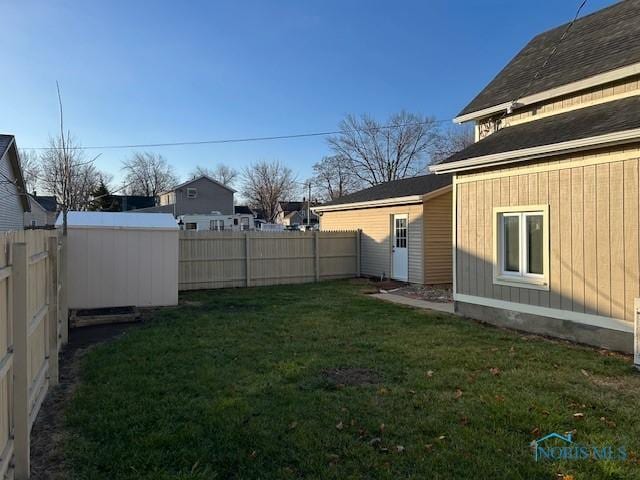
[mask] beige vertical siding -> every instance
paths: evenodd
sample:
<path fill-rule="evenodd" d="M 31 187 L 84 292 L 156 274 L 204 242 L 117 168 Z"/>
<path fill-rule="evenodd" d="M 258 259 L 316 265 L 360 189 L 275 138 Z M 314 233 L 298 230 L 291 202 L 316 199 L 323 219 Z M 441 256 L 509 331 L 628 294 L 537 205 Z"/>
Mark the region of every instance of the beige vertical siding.
<path fill-rule="evenodd" d="M 70 254 L 68 262 L 69 308 L 97 308 L 121 306 L 136 306 L 141 307 L 175 305 L 178 300 L 178 230 L 166 230 L 90 228 L 69 227 L 68 237 Z"/>
<path fill-rule="evenodd" d="M 564 156 L 530 165 L 458 175 L 456 188 L 457 194 L 457 293 L 484 297 L 633 321 L 634 299 L 640 295 L 639 228 L 639 166 L 640 148 L 635 146 L 626 148 L 618 147 L 582 155 Z M 549 204 L 550 254 L 550 288 L 548 292 L 493 284 L 493 208 L 498 206 Z"/>
<path fill-rule="evenodd" d="M 493 133 L 496 120 L 500 119 L 501 127 L 514 125 L 537 120 L 546 116 L 586 107 L 605 102 L 634 95 L 640 95 L 640 75 L 630 77 L 555 98 L 516 110 L 513 114 L 505 116 L 501 113 L 496 116 L 481 120 L 478 125 L 479 138 L 481 139 Z"/>
<path fill-rule="evenodd" d="M 389 277 L 391 270 L 391 219 L 393 214 L 408 214 L 409 226 L 408 232 L 409 238 L 408 244 L 409 266 L 409 283 L 424 283 L 423 236 L 423 204 L 417 204 L 388 207 L 370 208 L 326 212 L 320 217 L 321 229 L 325 231 L 361 229 L 361 271 L 363 275 L 378 276 L 384 274 Z"/>
<path fill-rule="evenodd" d="M 452 193 L 451 191 L 425 201 L 423 209 L 424 237 L 424 284 L 439 284 L 452 283 L 452 211 Z M 482 230 L 482 219 L 477 224 L 478 231 Z"/>

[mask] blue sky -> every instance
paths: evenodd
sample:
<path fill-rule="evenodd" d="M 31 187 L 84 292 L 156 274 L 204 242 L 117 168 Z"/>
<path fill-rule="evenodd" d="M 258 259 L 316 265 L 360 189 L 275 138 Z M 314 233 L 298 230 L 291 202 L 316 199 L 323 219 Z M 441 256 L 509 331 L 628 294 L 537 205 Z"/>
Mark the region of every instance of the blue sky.
<path fill-rule="evenodd" d="M 439 0 L 417 1 L 326 0 L 308 1 L 227 1 L 55 0 L 4 1 L 0 43 L 3 47 L 3 69 L 1 77 L 0 132 L 15 134 L 19 147 L 43 147 L 58 127 L 55 81 L 61 82 L 67 127 L 85 145 L 133 144 L 277 135 L 332 130 L 346 113 L 368 113 L 383 119 L 400 108 L 444 119 L 452 118 L 533 35 L 572 19 L 578 0 L 546 0 L 538 1 L 490 0 L 458 2 Z M 212 166 L 219 162 L 241 168 L 253 161 L 279 159 L 304 179 L 311 174 L 311 165 L 329 152 L 322 137 L 251 143 L 147 149 L 163 154 L 184 176 L 196 165 Z M 96 164 L 118 177 L 120 162 L 132 153 L 127 150 L 105 150 Z M 588 0 L 583 15 L 608 5 L 612 0 Z"/>

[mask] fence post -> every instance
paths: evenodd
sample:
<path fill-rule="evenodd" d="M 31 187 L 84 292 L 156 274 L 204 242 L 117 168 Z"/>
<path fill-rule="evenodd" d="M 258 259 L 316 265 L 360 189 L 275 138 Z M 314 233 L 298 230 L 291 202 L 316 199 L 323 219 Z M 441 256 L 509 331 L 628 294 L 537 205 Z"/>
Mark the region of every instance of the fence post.
<path fill-rule="evenodd" d="M 67 275 L 68 251 L 68 238 L 63 235 L 59 260 L 61 266 L 58 280 L 61 286 L 59 298 L 59 315 L 61 316 L 60 329 L 61 341 L 62 345 L 66 345 L 68 342 L 69 327 L 68 329 L 68 288 Z"/>
<path fill-rule="evenodd" d="M 361 274 L 361 234 L 362 230 L 358 229 L 356 232 L 356 277 L 360 278 Z"/>
<path fill-rule="evenodd" d="M 59 380 L 58 329 L 58 276 L 57 272 L 58 264 L 58 241 L 57 236 L 48 237 L 48 253 L 49 265 L 48 286 L 48 332 L 49 336 L 48 340 L 49 344 L 49 379 L 50 385 L 54 386 L 58 384 Z"/>
<path fill-rule="evenodd" d="M 13 337 L 13 411 L 15 466 L 15 480 L 28 479 L 30 474 L 30 450 L 29 417 L 28 326 L 28 305 L 27 301 L 28 281 L 27 243 L 15 243 L 12 247 L 12 285 L 13 317 L 12 321 Z"/>
<path fill-rule="evenodd" d="M 314 262 L 315 280 L 317 283 L 320 279 L 320 264 L 319 241 L 319 231 L 314 230 L 313 235 L 314 233 Z"/>
<path fill-rule="evenodd" d="M 251 254 L 250 241 L 249 232 L 245 232 L 245 264 L 246 287 L 250 287 L 251 283 L 250 279 L 251 275 Z"/>

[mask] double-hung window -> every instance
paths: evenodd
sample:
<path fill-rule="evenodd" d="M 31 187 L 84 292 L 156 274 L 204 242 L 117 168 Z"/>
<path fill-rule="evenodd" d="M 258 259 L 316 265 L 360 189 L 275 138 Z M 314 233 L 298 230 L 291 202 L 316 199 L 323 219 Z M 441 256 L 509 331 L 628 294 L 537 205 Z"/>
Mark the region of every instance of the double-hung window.
<path fill-rule="evenodd" d="M 494 227 L 494 284 L 549 290 L 549 248 L 548 205 L 543 205 L 518 207 L 499 207 L 494 209 L 495 222 Z"/>

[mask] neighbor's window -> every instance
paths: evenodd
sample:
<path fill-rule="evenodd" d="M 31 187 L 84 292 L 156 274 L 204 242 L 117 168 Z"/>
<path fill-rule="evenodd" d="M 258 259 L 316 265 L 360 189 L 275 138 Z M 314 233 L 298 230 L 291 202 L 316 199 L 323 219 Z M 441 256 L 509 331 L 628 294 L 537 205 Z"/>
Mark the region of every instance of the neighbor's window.
<path fill-rule="evenodd" d="M 193 199 L 197 197 L 197 189 L 195 188 L 187 188 L 187 198 Z"/>
<path fill-rule="evenodd" d="M 197 223 L 195 222 L 187 222 L 185 225 L 185 229 L 188 230 L 197 230 Z"/>
<path fill-rule="evenodd" d="M 220 219 L 210 220 L 210 230 L 215 231 L 224 231 L 224 220 Z"/>
<path fill-rule="evenodd" d="M 495 245 L 494 283 L 544 289 L 548 289 L 548 206 L 532 206 L 530 207 L 507 207 L 495 209 Z"/>
<path fill-rule="evenodd" d="M 242 217 L 241 220 L 241 230 L 249 231 L 249 217 Z"/>

